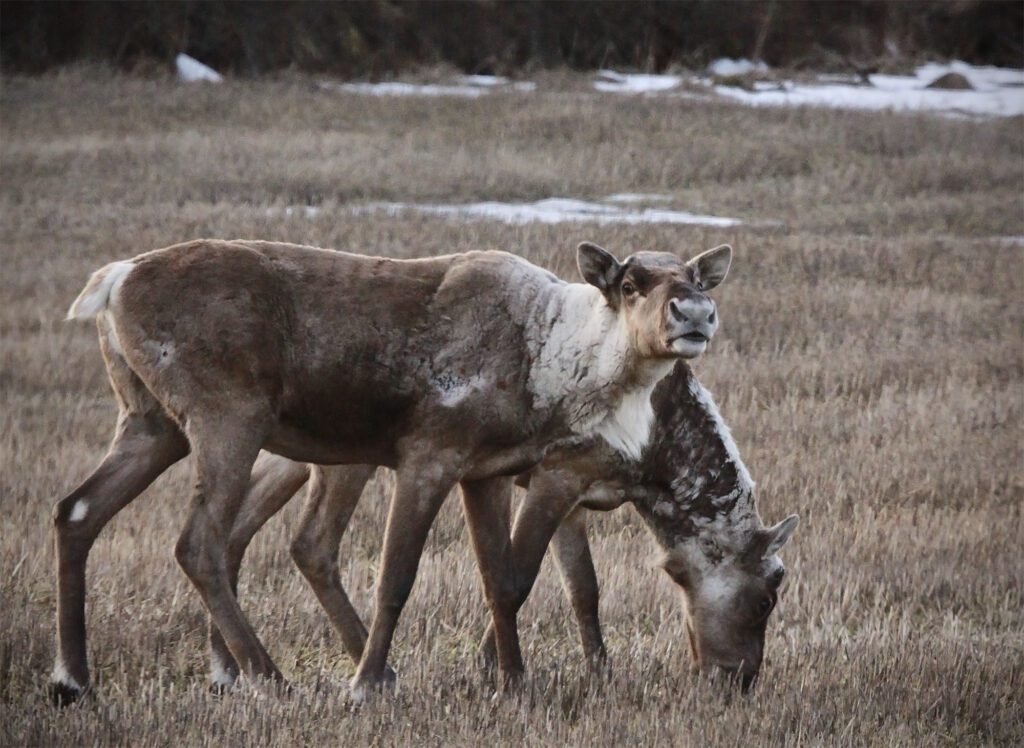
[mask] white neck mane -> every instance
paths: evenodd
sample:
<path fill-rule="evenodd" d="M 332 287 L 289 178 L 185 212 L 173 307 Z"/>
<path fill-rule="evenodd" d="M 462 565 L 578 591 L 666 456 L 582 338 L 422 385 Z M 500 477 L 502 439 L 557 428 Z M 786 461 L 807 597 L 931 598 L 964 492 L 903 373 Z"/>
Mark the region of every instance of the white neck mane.
<path fill-rule="evenodd" d="M 752 494 L 755 487 L 754 482 L 741 458 L 737 447 L 729 429 L 725 423 L 709 391 L 700 384 L 695 378 L 691 377 L 689 386 L 691 393 L 695 399 L 705 411 L 714 424 L 720 439 L 728 456 L 729 461 L 733 463 L 737 474 L 738 484 L 737 489 L 747 495 Z"/>
<path fill-rule="evenodd" d="M 650 397 L 656 383 L 671 371 L 674 361 L 638 362 L 629 331 L 622 316 L 610 308 L 599 290 L 591 285 L 577 283 L 562 285 L 550 299 L 544 314 L 537 322 L 547 329 L 537 330 L 538 349 L 530 372 L 529 385 L 538 408 L 560 407 L 566 412 L 570 428 L 580 435 L 598 434 L 617 450 L 636 460 L 649 440 L 654 417 Z"/>

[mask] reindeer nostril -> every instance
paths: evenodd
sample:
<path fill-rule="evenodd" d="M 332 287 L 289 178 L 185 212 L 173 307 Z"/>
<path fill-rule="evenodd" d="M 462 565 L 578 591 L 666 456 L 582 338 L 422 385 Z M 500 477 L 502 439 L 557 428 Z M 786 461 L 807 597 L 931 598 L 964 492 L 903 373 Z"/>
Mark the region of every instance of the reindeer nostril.
<path fill-rule="evenodd" d="M 710 324 L 714 324 L 716 320 L 716 310 L 713 309 L 708 317 L 708 323 Z"/>
<path fill-rule="evenodd" d="M 670 311 L 674 318 L 679 321 L 686 321 L 687 318 L 682 311 L 680 304 L 676 299 L 671 299 L 669 303 Z"/>

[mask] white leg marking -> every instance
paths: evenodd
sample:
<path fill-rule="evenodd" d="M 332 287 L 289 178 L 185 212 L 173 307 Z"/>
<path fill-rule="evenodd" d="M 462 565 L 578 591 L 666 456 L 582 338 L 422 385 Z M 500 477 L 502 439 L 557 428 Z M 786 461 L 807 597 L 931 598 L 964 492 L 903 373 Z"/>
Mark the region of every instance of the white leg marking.
<path fill-rule="evenodd" d="M 227 687 L 234 685 L 235 677 L 227 670 L 219 655 L 215 654 L 212 656 L 210 678 L 212 685 Z"/>
<path fill-rule="evenodd" d="M 82 521 L 86 517 L 88 509 L 88 503 L 84 500 L 80 500 L 75 503 L 69 516 L 69 521 L 74 522 Z"/>
<path fill-rule="evenodd" d="M 62 684 L 79 692 L 84 691 L 81 686 L 68 672 L 63 660 L 58 657 L 55 663 L 51 676 L 51 682 Z"/>

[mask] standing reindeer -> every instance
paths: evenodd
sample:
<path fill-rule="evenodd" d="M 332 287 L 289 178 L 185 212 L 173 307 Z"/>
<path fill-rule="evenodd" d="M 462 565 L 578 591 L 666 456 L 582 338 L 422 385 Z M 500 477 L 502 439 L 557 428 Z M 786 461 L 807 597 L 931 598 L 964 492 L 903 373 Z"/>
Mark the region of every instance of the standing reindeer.
<path fill-rule="evenodd" d="M 753 683 L 761 667 L 766 624 L 775 605 L 785 569 L 776 555 L 797 527 L 796 514 L 767 529 L 762 525 L 754 499 L 754 485 L 712 398 L 682 361 L 656 388 L 652 400 L 655 416 L 651 441 L 640 459 L 626 457 L 599 437 L 590 437 L 570 446 L 553 448 L 540 465 L 519 478 L 529 489 L 517 516 L 512 540 L 515 565 L 512 619 L 532 588 L 549 540 L 576 618 L 585 655 L 594 661 L 606 658 L 598 614 L 598 586 L 586 533 L 585 510 L 609 511 L 631 502 L 665 553 L 663 567 L 682 588 L 687 632 L 695 670 L 722 670 L 737 677 L 746 689 Z M 306 507 L 291 549 L 292 556 L 320 600 L 350 656 L 358 663 L 366 640 L 366 630 L 349 601 L 338 574 L 338 547 L 361 494 L 375 470 L 372 466 L 319 467 L 300 464 L 264 452 L 256 463 L 250 487 L 228 544 L 229 573 L 236 582 L 244 551 L 255 533 L 311 477 Z M 211 627 L 212 683 L 220 688 L 232 684 L 239 671 L 215 628 Z M 481 644 L 481 653 L 490 664 L 496 660 L 494 632 L 489 629 Z"/>
<path fill-rule="evenodd" d="M 538 464 L 550 443 L 597 433 L 625 454 L 638 456 L 649 438 L 653 415 L 649 394 L 677 359 L 698 357 L 717 328 L 715 305 L 705 292 L 725 279 L 732 249 L 720 246 L 685 263 L 670 253 L 639 252 L 622 262 L 593 243 L 580 244 L 576 261 L 587 284 L 570 284 L 510 253 L 478 252 L 415 260 L 394 260 L 270 242 L 200 240 L 150 252 L 97 270 L 72 306 L 68 318 L 98 317 L 100 345 L 121 411 L 111 449 L 92 475 L 54 508 L 58 578 L 58 650 L 51 691 L 60 702 L 75 700 L 88 686 L 84 611 L 87 554 L 102 527 L 170 465 L 193 452 L 195 486 L 191 510 L 176 547 L 176 559 L 199 592 L 232 657 L 250 679 L 284 680 L 236 601 L 224 551 L 258 453 L 263 448 L 294 460 L 322 464 L 381 464 L 397 471 L 385 534 L 374 618 L 352 687 L 357 696 L 387 680 L 386 659 L 399 616 L 413 585 L 426 535 L 447 493 L 459 482 L 488 598 L 492 605 L 499 665 L 511 677 L 523 670 L 518 638 L 507 613 L 514 605 L 504 479 Z"/>

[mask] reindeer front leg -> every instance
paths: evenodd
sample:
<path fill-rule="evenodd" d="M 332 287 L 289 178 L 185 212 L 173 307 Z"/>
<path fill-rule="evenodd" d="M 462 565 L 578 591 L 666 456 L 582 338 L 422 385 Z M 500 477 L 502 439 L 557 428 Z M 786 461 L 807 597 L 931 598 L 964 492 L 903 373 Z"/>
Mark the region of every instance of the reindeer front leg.
<path fill-rule="evenodd" d="M 540 471 L 532 476 L 528 494 L 517 514 L 512 535 L 512 552 L 514 560 L 514 572 L 515 588 L 509 605 L 513 623 L 515 616 L 526 600 L 534 584 L 549 543 L 562 521 L 575 505 L 581 492 L 578 478 L 568 472 L 559 470 Z M 478 651 L 485 662 L 493 662 L 496 645 L 494 623 L 485 632 Z"/>
<path fill-rule="evenodd" d="M 601 631 L 599 615 L 599 587 L 587 535 L 586 510 L 576 507 L 560 525 L 551 542 L 553 552 L 561 577 L 563 589 L 571 604 L 576 620 L 585 657 L 594 665 L 603 665 L 607 660 L 607 653 Z"/>
<path fill-rule="evenodd" d="M 352 695 L 356 700 L 364 700 L 370 692 L 387 683 L 387 659 L 398 619 L 413 587 L 423 549 L 431 526 L 448 493 L 462 474 L 463 455 L 432 452 L 427 445 L 404 457 L 397 468 L 395 488 L 387 519 L 381 563 L 378 576 L 374 617 L 360 664 L 350 686 Z"/>
<path fill-rule="evenodd" d="M 495 633 L 492 653 L 499 663 L 506 686 L 518 680 L 524 671 L 524 667 L 516 623 L 518 585 L 510 535 L 511 479 L 501 477 L 487 480 L 461 482 L 463 505 L 488 604 L 492 614 L 492 627 Z"/>

